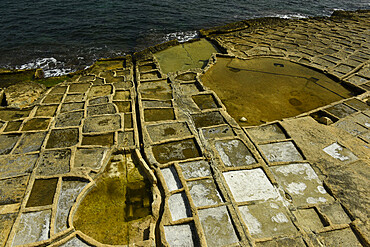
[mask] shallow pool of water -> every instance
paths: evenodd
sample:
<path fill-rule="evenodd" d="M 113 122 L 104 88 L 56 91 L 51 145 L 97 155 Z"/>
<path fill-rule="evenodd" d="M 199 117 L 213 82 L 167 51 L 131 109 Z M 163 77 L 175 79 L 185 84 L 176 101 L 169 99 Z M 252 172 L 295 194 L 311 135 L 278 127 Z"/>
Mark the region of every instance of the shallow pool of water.
<path fill-rule="evenodd" d="M 339 83 L 331 79 L 324 74 L 304 66 L 281 59 L 271 58 L 258 58 L 247 60 L 243 60 L 235 58 L 230 58 L 218 57 L 216 64 L 209 69 L 201 78 L 203 84 L 216 92 L 227 109 L 228 113 L 241 125 L 247 126 L 256 125 L 272 121 L 295 116 L 300 114 L 342 99 L 350 97 L 354 94 L 351 91 L 345 88 Z M 242 117 L 246 118 L 246 121 L 239 121 Z"/>

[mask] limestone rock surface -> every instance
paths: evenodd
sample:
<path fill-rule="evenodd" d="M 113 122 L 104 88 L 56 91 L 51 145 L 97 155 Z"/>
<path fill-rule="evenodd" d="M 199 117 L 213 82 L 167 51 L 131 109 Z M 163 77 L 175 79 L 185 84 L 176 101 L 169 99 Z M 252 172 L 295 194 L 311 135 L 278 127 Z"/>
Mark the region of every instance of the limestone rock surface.
<path fill-rule="evenodd" d="M 46 89 L 44 85 L 33 82 L 22 82 L 20 83 L 15 84 L 17 85 L 12 85 L 7 88 L 4 90 L 6 101 L 8 107 L 13 107 L 22 108 L 28 106 L 38 99 Z"/>

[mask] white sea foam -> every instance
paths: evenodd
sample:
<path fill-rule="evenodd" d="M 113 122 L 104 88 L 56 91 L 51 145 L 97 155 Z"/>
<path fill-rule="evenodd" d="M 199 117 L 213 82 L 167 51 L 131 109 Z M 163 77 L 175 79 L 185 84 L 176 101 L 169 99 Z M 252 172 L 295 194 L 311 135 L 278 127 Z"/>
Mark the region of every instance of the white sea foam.
<path fill-rule="evenodd" d="M 301 14 L 297 13 L 299 14 L 278 14 L 267 16 L 270 17 L 276 17 L 286 19 L 299 19 L 308 18 L 308 16 L 306 15 Z"/>
<path fill-rule="evenodd" d="M 38 58 L 33 61 L 27 63 L 16 67 L 16 69 L 34 69 L 39 68 L 43 69 L 45 76 L 46 77 L 59 76 L 67 74 L 73 72 L 74 70 L 70 68 L 65 68 L 64 66 L 64 62 L 60 61 L 59 61 L 53 57 L 49 57 L 51 58 Z"/>
<path fill-rule="evenodd" d="M 171 40 L 176 39 L 181 43 L 186 42 L 190 40 L 198 37 L 199 36 L 198 31 L 187 31 L 183 32 L 178 32 L 170 33 L 166 34 L 165 39 L 167 41 Z"/>

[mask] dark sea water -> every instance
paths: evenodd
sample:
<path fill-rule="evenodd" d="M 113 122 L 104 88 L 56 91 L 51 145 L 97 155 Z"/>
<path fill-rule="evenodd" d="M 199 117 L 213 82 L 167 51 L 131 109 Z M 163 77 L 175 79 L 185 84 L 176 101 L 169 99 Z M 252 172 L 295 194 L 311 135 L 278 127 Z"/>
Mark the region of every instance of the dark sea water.
<path fill-rule="evenodd" d="M 186 0 L 182 1 L 168 0 L 155 1 L 143 0 L 139 1 L 127 0 L 31 0 L 18 1 L 10 0 L 0 0 L 0 67 L 17 68 L 43 67 L 46 72 L 47 76 L 62 74 L 91 65 L 97 59 L 103 57 L 113 57 L 144 49 L 146 47 L 175 38 L 185 41 L 196 36 L 199 29 L 211 27 L 245 19 L 269 16 L 278 16 L 288 18 L 302 18 L 310 16 L 329 16 L 335 9 L 352 10 L 370 8 L 370 0 L 308 0 L 304 1 L 292 0 L 230 0 L 226 1 L 214 0 Z"/>

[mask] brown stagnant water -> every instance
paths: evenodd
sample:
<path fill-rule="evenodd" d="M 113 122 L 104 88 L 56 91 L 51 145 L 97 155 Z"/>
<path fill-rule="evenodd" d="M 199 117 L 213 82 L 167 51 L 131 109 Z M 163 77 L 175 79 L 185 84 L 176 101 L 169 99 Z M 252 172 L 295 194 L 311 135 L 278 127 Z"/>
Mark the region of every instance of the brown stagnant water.
<path fill-rule="evenodd" d="M 201 78 L 203 84 L 216 92 L 227 109 L 228 113 L 241 125 L 245 126 L 258 125 L 267 122 L 295 116 L 300 114 L 339 100 L 353 96 L 352 92 L 344 87 L 339 83 L 331 79 L 324 74 L 304 66 L 280 59 L 270 58 L 257 58 L 246 60 L 231 58 L 218 57 L 216 64 L 211 67 Z M 247 118 L 246 122 L 239 121 L 243 117 Z"/>
<path fill-rule="evenodd" d="M 150 190 L 151 186 L 149 182 L 140 170 L 135 164 L 137 163 L 130 153 L 126 154 L 113 156 L 107 165 L 103 173 L 96 182 L 96 186 L 90 190 L 82 200 L 73 218 L 73 223 L 76 229 L 81 231 L 87 235 L 104 244 L 119 245 L 126 245 L 149 239 L 149 226 L 152 221 L 151 210 L 152 195 Z"/>

